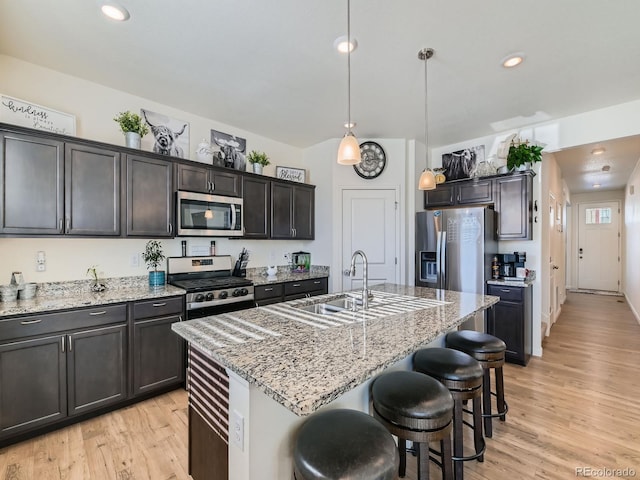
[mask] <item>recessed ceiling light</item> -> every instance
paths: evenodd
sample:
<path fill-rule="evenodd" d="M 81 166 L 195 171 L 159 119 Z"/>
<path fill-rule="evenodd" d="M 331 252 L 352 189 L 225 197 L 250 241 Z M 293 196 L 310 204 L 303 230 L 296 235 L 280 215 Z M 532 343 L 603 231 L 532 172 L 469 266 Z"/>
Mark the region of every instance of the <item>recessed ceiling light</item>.
<path fill-rule="evenodd" d="M 595 188 L 600 188 L 601 186 L 601 184 L 597 183 L 596 183 L 592 185 L 594 189 Z"/>
<path fill-rule="evenodd" d="M 605 152 L 605 148 L 603 147 L 595 147 L 591 152 L 591 154 L 595 155 L 599 155 Z"/>
<path fill-rule="evenodd" d="M 125 21 L 129 19 L 130 15 L 127 9 L 123 6 L 117 3 L 111 2 L 103 2 L 101 5 L 101 10 L 104 15 L 114 20 L 119 21 Z"/>
<path fill-rule="evenodd" d="M 357 39 L 351 37 L 351 43 L 348 42 L 347 36 L 342 36 L 337 38 L 334 42 L 334 47 L 341 53 L 347 53 L 349 44 L 351 47 L 351 52 L 357 49 L 358 45 Z"/>
<path fill-rule="evenodd" d="M 504 58 L 501 63 L 503 67 L 507 68 L 511 68 L 520 65 L 524 61 L 525 57 L 523 53 L 519 52 L 510 54 Z"/>
<path fill-rule="evenodd" d="M 611 169 L 610 165 L 605 165 L 603 166 L 602 167 L 602 171 L 607 172 Z"/>

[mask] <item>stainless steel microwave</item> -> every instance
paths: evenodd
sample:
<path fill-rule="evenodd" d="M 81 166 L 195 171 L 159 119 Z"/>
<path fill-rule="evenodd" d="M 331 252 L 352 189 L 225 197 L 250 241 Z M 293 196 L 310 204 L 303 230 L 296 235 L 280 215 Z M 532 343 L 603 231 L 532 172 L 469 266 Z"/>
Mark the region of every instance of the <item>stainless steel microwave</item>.
<path fill-rule="evenodd" d="M 234 237 L 243 236 L 243 199 L 239 198 L 213 195 L 193 192 L 177 191 L 177 236 L 213 236 Z"/>

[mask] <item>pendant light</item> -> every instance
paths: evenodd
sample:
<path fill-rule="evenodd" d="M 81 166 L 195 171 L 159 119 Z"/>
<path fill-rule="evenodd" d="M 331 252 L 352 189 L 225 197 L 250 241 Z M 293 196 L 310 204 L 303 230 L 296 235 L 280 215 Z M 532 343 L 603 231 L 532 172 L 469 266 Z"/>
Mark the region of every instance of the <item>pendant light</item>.
<path fill-rule="evenodd" d="M 435 176 L 433 172 L 429 167 L 429 156 L 428 133 L 428 107 L 427 68 L 427 61 L 434 55 L 434 50 L 430 48 L 424 48 L 418 52 L 418 58 L 424 61 L 425 69 L 425 147 L 426 151 L 425 158 L 425 168 L 420 177 L 418 186 L 419 190 L 432 190 L 436 188 Z"/>
<path fill-rule="evenodd" d="M 347 52 L 348 74 L 348 89 L 347 93 L 348 103 L 348 121 L 346 125 L 347 131 L 339 146 L 337 158 L 337 163 L 343 165 L 355 165 L 361 163 L 361 157 L 359 143 L 352 131 L 354 125 L 351 121 L 351 112 L 350 105 L 351 101 L 350 92 L 351 77 L 350 66 L 350 58 L 352 47 L 350 32 L 350 0 L 347 0 Z"/>

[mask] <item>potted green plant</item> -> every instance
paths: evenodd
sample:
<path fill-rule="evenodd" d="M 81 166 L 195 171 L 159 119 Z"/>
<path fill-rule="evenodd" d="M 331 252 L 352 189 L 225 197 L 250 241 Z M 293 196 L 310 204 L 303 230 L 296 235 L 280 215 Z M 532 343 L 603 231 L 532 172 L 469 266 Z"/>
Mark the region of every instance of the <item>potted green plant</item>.
<path fill-rule="evenodd" d="M 106 286 L 102 283 L 100 283 L 99 279 L 99 275 L 97 269 L 97 265 L 93 265 L 87 269 L 86 274 L 91 276 L 94 280 L 93 284 L 90 289 L 95 292 L 101 292 L 105 290 Z"/>
<path fill-rule="evenodd" d="M 149 132 L 149 129 L 147 125 L 138 114 L 133 113 L 129 111 L 120 112 L 114 119 L 119 125 L 126 138 L 126 146 L 132 148 L 140 148 L 141 138 Z"/>
<path fill-rule="evenodd" d="M 526 140 L 524 142 L 517 140 L 512 140 L 507 157 L 507 166 L 510 171 L 514 169 L 523 170 L 531 169 L 531 164 L 542 161 L 542 154 L 543 146 L 533 145 Z"/>
<path fill-rule="evenodd" d="M 149 272 L 149 286 L 154 287 L 163 286 L 165 283 L 165 270 L 158 271 L 158 267 L 165 258 L 166 258 L 162 250 L 162 246 L 160 242 L 155 240 L 149 240 L 146 245 L 145 250 L 142 254 L 148 270 L 152 268 L 154 270 Z"/>
<path fill-rule="evenodd" d="M 270 164 L 269 158 L 265 152 L 260 152 L 252 150 L 247 157 L 247 161 L 252 164 L 254 173 L 262 174 L 263 167 Z"/>

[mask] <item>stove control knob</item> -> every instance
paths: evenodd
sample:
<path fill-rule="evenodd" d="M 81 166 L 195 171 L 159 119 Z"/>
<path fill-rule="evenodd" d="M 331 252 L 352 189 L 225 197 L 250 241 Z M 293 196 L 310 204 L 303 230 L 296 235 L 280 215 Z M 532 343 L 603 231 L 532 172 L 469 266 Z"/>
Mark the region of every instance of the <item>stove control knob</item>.
<path fill-rule="evenodd" d="M 241 289 L 235 289 L 232 294 L 234 298 L 235 297 L 241 296 Z"/>
<path fill-rule="evenodd" d="M 214 294 L 210 292 L 211 293 L 207 293 L 206 297 L 206 301 L 210 301 L 214 300 Z"/>
<path fill-rule="evenodd" d="M 197 294 L 195 298 L 195 302 L 203 302 L 205 298 L 203 294 Z"/>
<path fill-rule="evenodd" d="M 219 298 L 222 299 L 226 299 L 228 296 L 228 292 L 226 291 L 222 291 L 221 293 L 220 291 Z"/>
<path fill-rule="evenodd" d="M 244 296 L 248 295 L 248 289 L 246 288 L 242 288 L 240 292 L 241 297 L 242 296 Z"/>

